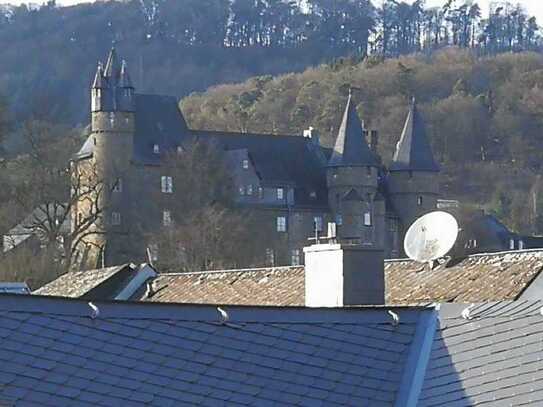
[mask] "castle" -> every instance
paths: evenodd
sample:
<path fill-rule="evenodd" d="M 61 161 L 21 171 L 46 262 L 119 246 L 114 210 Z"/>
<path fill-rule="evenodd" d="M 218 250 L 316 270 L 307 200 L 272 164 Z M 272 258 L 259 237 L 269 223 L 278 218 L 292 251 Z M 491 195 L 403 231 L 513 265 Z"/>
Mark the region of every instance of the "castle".
<path fill-rule="evenodd" d="M 143 241 L 141 232 L 159 228 L 181 214 L 172 213 L 173 192 L 182 179 L 174 179 L 164 166 L 164 158 L 171 152 L 183 154 L 183 144 L 190 140 L 213 142 L 223 150 L 231 165 L 237 193 L 236 203 L 260 215 L 262 226 L 270 237 L 266 255 L 269 263 L 279 265 L 303 263 L 303 248 L 316 231 L 326 233 L 327 222 L 336 222 L 338 238 L 382 250 L 388 259 L 402 256 L 402 241 L 407 228 L 418 216 L 437 208 L 439 171 L 426 136 L 424 123 L 413 100 L 392 162 L 386 167 L 377 153 L 377 132 L 365 129 L 350 93 L 333 150 L 322 146 L 313 130 L 304 130 L 303 137 L 206 131 L 189 129 L 175 97 L 136 94 L 125 63 L 111 50 L 105 67 L 99 65 L 91 90 L 91 122 L 87 140 L 73 159 L 73 174 L 86 174 L 89 183 L 94 177 L 102 187 L 94 196 L 94 201 L 87 197 L 78 201 L 72 212 L 72 228 L 76 228 L 86 219 L 92 219 L 92 224 L 78 242 L 79 255 L 105 266 L 143 259 L 151 242 Z"/>

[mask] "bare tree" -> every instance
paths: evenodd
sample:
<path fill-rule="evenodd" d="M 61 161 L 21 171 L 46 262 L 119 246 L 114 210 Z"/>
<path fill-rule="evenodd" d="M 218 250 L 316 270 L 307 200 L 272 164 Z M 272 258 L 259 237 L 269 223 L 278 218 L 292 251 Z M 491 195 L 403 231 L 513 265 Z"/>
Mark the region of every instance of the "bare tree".
<path fill-rule="evenodd" d="M 20 234 L 37 239 L 40 243 L 40 248 L 48 251 L 65 271 L 77 260 L 78 249 L 88 236 L 100 232 L 94 227 L 103 210 L 99 204 L 104 186 L 100 181 L 94 164 L 90 161 L 82 165 L 74 165 L 70 159 L 80 142 L 76 134 L 67 129 L 44 122 L 32 121 L 24 124 L 21 130 L 21 135 L 29 152 L 18 157 L 9 164 L 11 177 L 12 199 L 27 215 L 16 227 L 17 234 L 8 233 L 6 243 L 14 248 L 21 243 Z M 9 238 L 13 240 L 11 246 Z"/>

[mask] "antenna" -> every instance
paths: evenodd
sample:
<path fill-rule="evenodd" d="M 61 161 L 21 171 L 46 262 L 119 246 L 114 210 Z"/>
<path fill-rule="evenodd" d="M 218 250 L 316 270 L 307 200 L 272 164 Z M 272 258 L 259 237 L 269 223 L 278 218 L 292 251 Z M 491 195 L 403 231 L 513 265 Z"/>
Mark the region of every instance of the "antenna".
<path fill-rule="evenodd" d="M 410 227 L 406 234 L 404 241 L 404 248 L 405 252 L 409 258 L 422 263 L 429 263 L 445 256 L 453 247 L 457 239 L 459 230 L 457 221 L 451 214 L 441 211 L 436 211 L 427 214 L 416 220 Z"/>

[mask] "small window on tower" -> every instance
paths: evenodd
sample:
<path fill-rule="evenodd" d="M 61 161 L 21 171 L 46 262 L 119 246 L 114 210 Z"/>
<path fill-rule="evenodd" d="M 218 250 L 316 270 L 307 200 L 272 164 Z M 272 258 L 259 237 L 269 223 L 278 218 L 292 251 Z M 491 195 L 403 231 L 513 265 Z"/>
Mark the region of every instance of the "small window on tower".
<path fill-rule="evenodd" d="M 173 178 L 170 176 L 162 176 L 161 179 L 161 191 L 164 193 L 173 193 Z"/>
<path fill-rule="evenodd" d="M 172 224 L 172 220 L 171 211 L 167 210 L 164 210 L 163 213 L 163 226 L 171 226 Z"/>
<path fill-rule="evenodd" d="M 95 147 L 97 143 L 96 140 L 96 139 L 97 138 L 93 137 L 93 143 Z"/>
<path fill-rule="evenodd" d="M 121 223 L 121 214 L 118 212 L 112 212 L 111 215 L 111 224 L 114 225 L 120 225 Z"/>
<path fill-rule="evenodd" d="M 246 159 L 245 158 L 242 162 L 242 168 L 244 169 L 248 169 L 249 167 L 249 161 Z"/>
<path fill-rule="evenodd" d="M 113 189 L 112 187 L 113 192 L 122 192 L 123 187 L 122 183 L 122 179 L 121 178 L 117 178 L 113 185 Z"/>
<path fill-rule="evenodd" d="M 160 148 L 158 144 L 154 144 L 153 147 L 153 153 L 155 154 L 159 154 L 160 152 Z"/>
<path fill-rule="evenodd" d="M 372 226 L 371 212 L 365 212 L 364 215 L 364 226 Z"/>
<path fill-rule="evenodd" d="M 418 206 L 422 206 L 423 202 L 423 198 L 422 196 L 418 196 L 417 201 Z"/>

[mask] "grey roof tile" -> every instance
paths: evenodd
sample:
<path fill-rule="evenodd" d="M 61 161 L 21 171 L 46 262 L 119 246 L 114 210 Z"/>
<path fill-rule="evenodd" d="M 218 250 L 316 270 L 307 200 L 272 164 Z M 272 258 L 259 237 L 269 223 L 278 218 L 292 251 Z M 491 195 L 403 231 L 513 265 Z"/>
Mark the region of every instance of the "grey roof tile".
<path fill-rule="evenodd" d="M 329 315 L 325 310 L 250 309 L 233 307 L 228 311 L 233 317 L 232 326 L 217 324 L 216 307 L 180 306 L 120 303 L 99 303 L 103 316 L 90 322 L 87 303 L 81 301 L 29 296 L 26 301 L 13 303 L 0 296 L 0 307 L 12 308 L 8 313 L 32 314 L 32 309 L 40 310 L 40 319 L 22 318 L 23 324 L 13 324 L 8 337 L 0 339 L 0 358 L 3 369 L 0 378 L 0 398 L 14 394 L 25 402 L 30 402 L 41 393 L 48 394 L 53 403 L 59 405 L 134 405 L 141 404 L 160 405 L 231 404 L 240 405 L 287 404 L 341 405 L 343 400 L 373 400 L 377 403 L 387 399 L 391 405 L 401 377 L 394 372 L 405 363 L 408 346 L 403 346 L 413 329 L 389 330 L 389 317 L 384 310 L 338 310 Z M 350 325 L 364 324 L 367 328 L 368 344 L 355 331 Z M 36 322 L 44 328 L 33 335 L 27 334 L 36 330 L 23 327 Z M 14 346 L 13 335 L 26 341 L 23 348 Z M 387 362 L 391 353 L 399 353 L 395 363 Z M 54 340 L 49 336 L 58 328 L 60 335 Z M 0 326 L 4 319 L 14 321 L 0 313 Z M 422 309 L 406 311 L 416 316 Z M 17 348 L 16 357 L 9 348 Z M 378 343 L 377 336 L 387 343 Z"/>

